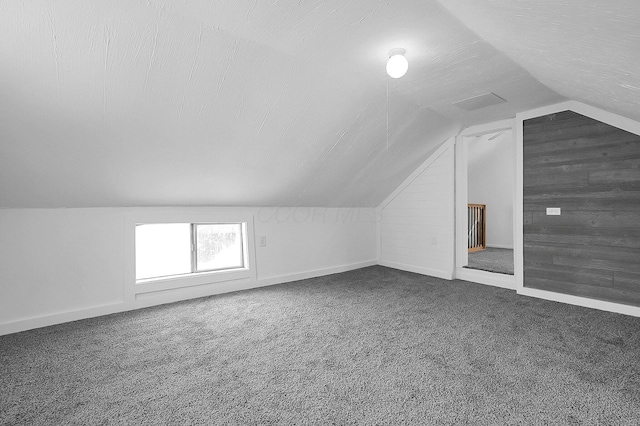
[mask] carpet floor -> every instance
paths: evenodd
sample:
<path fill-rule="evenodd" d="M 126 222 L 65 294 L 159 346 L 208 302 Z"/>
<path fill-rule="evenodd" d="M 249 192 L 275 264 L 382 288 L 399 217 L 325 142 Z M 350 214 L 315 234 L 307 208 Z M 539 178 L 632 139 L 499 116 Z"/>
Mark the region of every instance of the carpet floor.
<path fill-rule="evenodd" d="M 263 288 L 176 303 L 38 329 L 0 337 L 0 424 L 7 425 L 229 425 L 309 424 L 418 425 L 514 425 L 518 424 L 633 425 L 640 424 L 640 319 L 521 296 L 512 291 L 461 281 L 448 281 L 376 266 L 354 271 Z"/>
<path fill-rule="evenodd" d="M 491 248 L 487 247 L 486 249 L 475 252 L 468 253 L 468 264 L 466 268 L 483 270 L 490 272 L 514 275 L 514 253 L 512 249 Z"/>

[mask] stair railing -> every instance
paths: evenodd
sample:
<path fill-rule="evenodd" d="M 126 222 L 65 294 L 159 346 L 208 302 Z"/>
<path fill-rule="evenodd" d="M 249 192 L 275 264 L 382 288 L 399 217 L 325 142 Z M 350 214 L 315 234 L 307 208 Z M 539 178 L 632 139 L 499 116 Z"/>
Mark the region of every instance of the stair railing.
<path fill-rule="evenodd" d="M 483 250 L 486 248 L 486 205 L 482 204 L 468 204 L 468 251 L 473 252 Z"/>

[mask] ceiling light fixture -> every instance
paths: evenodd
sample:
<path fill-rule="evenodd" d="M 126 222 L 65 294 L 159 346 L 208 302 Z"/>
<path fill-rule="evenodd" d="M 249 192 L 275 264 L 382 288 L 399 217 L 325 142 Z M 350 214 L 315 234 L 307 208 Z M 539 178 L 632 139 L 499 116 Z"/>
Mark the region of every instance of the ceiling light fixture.
<path fill-rule="evenodd" d="M 405 75 L 408 69 L 408 62 L 405 56 L 406 50 L 402 48 L 394 48 L 389 51 L 389 58 L 386 67 L 387 74 L 391 77 L 396 79 L 401 77 Z"/>

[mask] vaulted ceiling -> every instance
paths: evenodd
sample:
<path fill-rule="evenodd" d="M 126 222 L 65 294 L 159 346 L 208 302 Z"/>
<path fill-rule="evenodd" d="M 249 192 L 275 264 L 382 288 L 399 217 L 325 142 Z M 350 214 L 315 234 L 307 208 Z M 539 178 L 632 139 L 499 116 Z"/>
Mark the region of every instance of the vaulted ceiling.
<path fill-rule="evenodd" d="M 467 125 L 511 117 L 517 112 L 566 99 L 577 99 L 640 120 L 638 105 L 640 78 L 638 27 L 640 6 L 631 2 L 566 1 L 432 0 L 277 0 L 105 1 L 89 0 L 32 1 L 0 0 L 0 207 L 154 206 L 158 205 L 345 206 L 376 206 L 442 142 Z M 384 71 L 388 51 L 393 47 L 405 47 L 410 64 L 408 75 L 398 80 L 389 79 Z M 493 92 L 508 102 L 471 111 L 453 105 L 458 101 Z"/>

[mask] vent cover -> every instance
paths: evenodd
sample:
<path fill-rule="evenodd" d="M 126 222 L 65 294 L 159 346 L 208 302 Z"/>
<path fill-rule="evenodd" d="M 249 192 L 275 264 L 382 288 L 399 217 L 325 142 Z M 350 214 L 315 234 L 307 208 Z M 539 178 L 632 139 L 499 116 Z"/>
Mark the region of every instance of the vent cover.
<path fill-rule="evenodd" d="M 453 105 L 465 110 L 471 111 L 498 104 L 507 102 L 506 100 L 497 95 L 493 93 L 488 93 L 481 95 L 477 96 L 456 102 Z"/>

